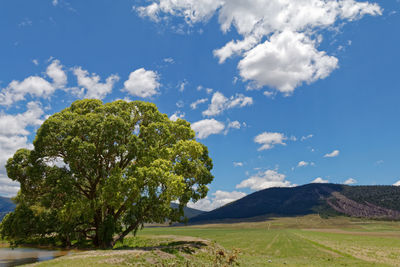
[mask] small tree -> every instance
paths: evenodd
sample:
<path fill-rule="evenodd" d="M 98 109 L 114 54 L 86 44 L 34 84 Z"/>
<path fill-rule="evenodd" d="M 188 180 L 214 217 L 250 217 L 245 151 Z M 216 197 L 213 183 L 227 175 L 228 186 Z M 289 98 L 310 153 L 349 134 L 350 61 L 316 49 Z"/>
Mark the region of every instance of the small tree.
<path fill-rule="evenodd" d="M 104 104 L 99 100 L 81 100 L 75 102 L 68 108 L 49 117 L 41 126 L 33 143 L 34 150 L 20 149 L 8 161 L 6 167 L 8 176 L 21 184 L 20 192 L 16 198 L 17 206 L 16 210 L 5 217 L 1 225 L 1 235 L 13 242 L 24 242 L 32 238 L 47 237 L 51 236 L 62 242 L 64 246 L 70 246 L 72 240 L 92 240 L 94 247 L 109 248 L 133 231 L 135 233 L 145 223 L 163 223 L 167 220 L 177 221 L 183 216 L 183 207 L 191 200 L 196 201 L 206 196 L 208 189 L 206 185 L 212 181 L 213 177 L 210 172 L 212 165 L 207 148 L 195 140 L 195 135 L 188 122 L 184 120 L 170 121 L 166 115 L 159 112 L 154 104 L 137 101 L 131 102 L 120 101 Z M 169 204 L 174 201 L 180 202 L 178 209 L 173 209 Z"/>

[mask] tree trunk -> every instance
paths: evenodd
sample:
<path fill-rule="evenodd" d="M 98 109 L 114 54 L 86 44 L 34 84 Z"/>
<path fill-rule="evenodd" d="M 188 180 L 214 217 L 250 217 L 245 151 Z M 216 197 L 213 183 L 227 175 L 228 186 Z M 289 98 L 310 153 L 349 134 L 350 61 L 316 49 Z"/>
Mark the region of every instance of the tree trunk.
<path fill-rule="evenodd" d="M 110 245 L 112 246 L 110 247 L 114 247 L 117 242 L 119 241 L 123 241 L 123 240 L 126 236 L 127 235 L 134 230 L 139 226 L 139 222 L 136 222 L 128 227 L 125 231 L 115 237 L 114 238 Z"/>

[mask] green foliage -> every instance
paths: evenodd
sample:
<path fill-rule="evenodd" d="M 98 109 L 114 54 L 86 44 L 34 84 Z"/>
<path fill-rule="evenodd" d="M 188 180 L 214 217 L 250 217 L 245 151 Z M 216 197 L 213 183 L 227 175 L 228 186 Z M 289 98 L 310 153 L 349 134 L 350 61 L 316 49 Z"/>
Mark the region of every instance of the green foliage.
<path fill-rule="evenodd" d="M 395 210 L 400 210 L 400 187 L 396 186 L 344 186 L 343 190 L 341 193 L 347 197 L 357 202 L 362 204 L 369 203 L 385 208 Z"/>
<path fill-rule="evenodd" d="M 206 196 L 208 190 L 207 185 L 214 179 L 210 172 L 212 164 L 205 146 L 197 142 L 188 122 L 182 120 L 170 121 L 166 115 L 159 112 L 154 104 L 137 101 L 132 102 L 118 101 L 104 104 L 98 100 L 81 100 L 75 102 L 68 108 L 49 117 L 38 130 L 32 151 L 25 149 L 18 150 L 6 165 L 8 176 L 21 184 L 21 191 L 16 199 L 17 209 L 5 218 L 0 229 L 1 235 L 8 240 L 21 242 L 29 237 L 55 237 L 66 246 L 70 246 L 73 239 L 84 243 L 87 239 L 92 240 L 94 246 L 106 248 L 112 246 L 132 231 L 136 232 L 145 223 L 162 223 L 166 220 L 177 221 L 182 217 L 184 206 L 191 200 L 198 200 Z M 174 201 L 179 201 L 179 206 L 175 209 L 169 205 Z M 21 230 L 30 228 L 27 232 Z"/>

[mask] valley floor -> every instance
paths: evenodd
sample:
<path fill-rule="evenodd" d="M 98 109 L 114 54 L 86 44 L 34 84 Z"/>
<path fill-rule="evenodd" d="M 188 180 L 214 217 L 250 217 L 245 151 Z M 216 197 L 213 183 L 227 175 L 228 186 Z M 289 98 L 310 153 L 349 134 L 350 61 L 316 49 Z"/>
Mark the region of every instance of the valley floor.
<path fill-rule="evenodd" d="M 328 219 L 322 219 L 317 215 L 289 218 L 278 218 L 262 222 L 248 223 L 214 224 L 179 227 L 170 227 L 148 228 L 141 231 L 137 237 L 128 238 L 122 248 L 111 251 L 93 251 L 64 257 L 35 265 L 42 266 L 122 266 L 130 265 L 143 266 L 221 266 L 230 258 L 243 266 L 400 266 L 400 222 L 372 221 L 340 217 Z M 238 259 L 234 259 L 237 253 Z M 223 264 L 217 265 L 218 261 Z"/>

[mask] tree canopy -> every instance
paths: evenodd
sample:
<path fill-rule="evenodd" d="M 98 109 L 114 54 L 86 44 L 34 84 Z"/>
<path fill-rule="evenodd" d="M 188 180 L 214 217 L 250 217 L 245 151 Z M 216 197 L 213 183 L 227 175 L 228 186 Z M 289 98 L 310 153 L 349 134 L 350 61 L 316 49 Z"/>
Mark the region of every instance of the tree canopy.
<path fill-rule="evenodd" d="M 0 232 L 3 237 L 16 243 L 36 238 L 50 238 L 60 242 L 65 246 L 70 246 L 73 241 L 84 242 L 91 241 L 95 247 L 109 248 L 132 231 L 136 233 L 145 223 L 163 223 L 167 220 L 172 221 L 179 221 L 183 214 L 183 207 L 190 201 L 196 201 L 206 196 L 208 190 L 207 185 L 214 179 L 211 174 L 212 162 L 208 155 L 207 147 L 195 140 L 195 134 L 187 121 L 179 119 L 175 122 L 168 119 L 167 115 L 160 113 L 154 104 L 139 101 L 127 102 L 121 100 L 104 104 L 99 100 L 78 100 L 69 107 L 49 117 L 37 131 L 33 150 L 20 149 L 8 160 L 6 167 L 8 176 L 21 184 L 20 191 L 15 199 L 17 206 L 14 212 L 7 215 L 2 222 Z M 179 202 L 179 209 L 171 208 L 170 202 Z"/>

